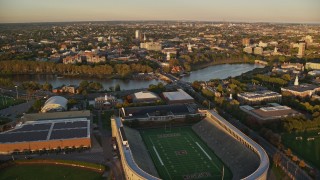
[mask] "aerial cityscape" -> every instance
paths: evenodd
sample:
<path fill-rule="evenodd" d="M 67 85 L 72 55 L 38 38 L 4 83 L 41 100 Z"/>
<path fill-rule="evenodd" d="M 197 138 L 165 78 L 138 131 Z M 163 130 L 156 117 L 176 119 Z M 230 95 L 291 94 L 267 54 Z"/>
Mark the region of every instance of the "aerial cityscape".
<path fill-rule="evenodd" d="M 37 0 L 0 0 L 0 179 L 89 179 L 141 180 L 246 179 L 275 180 L 290 179 L 305 180 L 320 179 L 320 1 L 312 0 L 301 1 L 271 0 L 265 4 L 253 0 L 216 2 L 207 0 L 195 1 L 166 0 L 162 1 L 129 0 L 111 1 L 93 0 L 88 2 L 71 0 L 50 2 Z"/>

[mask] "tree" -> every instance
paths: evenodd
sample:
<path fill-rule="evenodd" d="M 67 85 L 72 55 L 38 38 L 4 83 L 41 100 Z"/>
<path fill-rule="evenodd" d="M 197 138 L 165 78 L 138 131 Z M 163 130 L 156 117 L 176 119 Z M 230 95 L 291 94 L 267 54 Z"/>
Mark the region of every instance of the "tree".
<path fill-rule="evenodd" d="M 288 148 L 285 152 L 285 153 L 287 156 L 291 156 L 292 154 L 292 152 L 290 148 Z"/>
<path fill-rule="evenodd" d="M 293 154 L 292 159 L 294 162 L 298 161 L 298 157 L 294 155 Z"/>
<path fill-rule="evenodd" d="M 280 164 L 281 160 L 281 156 L 279 152 L 276 152 L 273 156 L 273 162 L 275 163 L 276 167 Z"/>
<path fill-rule="evenodd" d="M 118 84 L 116 84 L 115 89 L 115 91 L 121 91 L 120 85 Z"/>
<path fill-rule="evenodd" d="M 306 163 L 302 160 L 299 162 L 299 166 L 302 168 L 306 167 Z"/>

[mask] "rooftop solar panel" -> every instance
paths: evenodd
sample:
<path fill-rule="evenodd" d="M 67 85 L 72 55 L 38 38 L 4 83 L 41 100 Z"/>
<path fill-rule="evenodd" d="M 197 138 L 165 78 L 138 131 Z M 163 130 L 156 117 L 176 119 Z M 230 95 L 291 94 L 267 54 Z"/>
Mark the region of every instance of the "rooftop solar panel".
<path fill-rule="evenodd" d="M 39 132 L 24 132 L 12 133 L 8 133 L 0 134 L 0 143 L 11 143 L 18 142 L 31 141 L 35 141 L 46 140 L 48 132 L 49 131 L 41 131 Z"/>
<path fill-rule="evenodd" d="M 51 134 L 50 140 L 59 139 L 77 138 L 79 138 L 87 137 L 87 128 L 82 128 L 84 129 L 76 129 L 60 130 L 53 130 Z"/>
<path fill-rule="evenodd" d="M 12 131 L 12 132 L 27 131 L 35 131 L 42 130 L 46 130 L 50 129 L 51 125 L 51 123 L 48 123 L 44 124 L 30 124 L 24 125 L 20 128 L 13 130 Z"/>
<path fill-rule="evenodd" d="M 55 123 L 53 129 L 61 129 L 72 128 L 87 127 L 88 121 L 78 121 L 74 122 L 69 122 Z"/>

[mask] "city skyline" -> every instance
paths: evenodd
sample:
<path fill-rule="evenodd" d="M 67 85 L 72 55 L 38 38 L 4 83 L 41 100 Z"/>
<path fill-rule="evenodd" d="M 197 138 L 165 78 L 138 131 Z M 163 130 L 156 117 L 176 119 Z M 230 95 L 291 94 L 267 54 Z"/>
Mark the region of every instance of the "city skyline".
<path fill-rule="evenodd" d="M 218 2 L 206 0 L 188 2 L 180 0 L 147 1 L 147 0 L 128 1 L 128 0 L 111 1 L 93 0 L 89 2 L 82 2 L 71 0 L 67 2 L 60 0 L 55 1 L 54 3 L 37 0 L 26 0 L 22 2 L 17 0 L 0 0 L 0 23 L 15 23 L 38 22 L 59 22 L 82 21 L 111 21 L 154 20 L 171 20 L 194 21 L 218 21 L 241 22 L 266 22 L 289 23 L 320 23 L 320 13 L 317 8 L 320 7 L 320 1 L 314 0 L 305 0 L 307 1 L 295 0 L 292 1 L 286 0 L 279 1 L 271 0 L 264 4 L 258 3 L 252 0 L 247 0 L 241 1 L 231 0 L 222 2 Z"/>

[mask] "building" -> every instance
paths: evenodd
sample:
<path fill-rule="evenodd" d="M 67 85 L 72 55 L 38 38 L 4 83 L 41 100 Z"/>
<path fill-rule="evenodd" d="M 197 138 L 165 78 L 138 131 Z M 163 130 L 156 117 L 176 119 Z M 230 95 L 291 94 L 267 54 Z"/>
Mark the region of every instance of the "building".
<path fill-rule="evenodd" d="M 280 104 L 282 97 L 282 95 L 276 92 L 271 91 L 267 90 L 262 90 L 264 91 L 246 92 L 237 94 L 238 100 L 241 104 L 247 104 L 252 105 L 265 103 L 270 102 L 279 102 Z"/>
<path fill-rule="evenodd" d="M 129 179 L 150 180 L 160 180 L 160 178 L 158 178 L 149 174 L 140 168 L 135 161 L 134 157 L 130 148 L 130 143 L 127 138 L 124 129 L 123 131 L 123 126 L 121 118 L 117 117 L 111 119 L 112 136 L 116 139 L 118 149 L 119 149 L 121 163 L 123 172 L 125 176 L 125 179 Z"/>
<path fill-rule="evenodd" d="M 320 63 L 317 63 L 313 62 L 315 63 L 309 62 L 307 62 L 306 65 L 306 69 L 311 70 L 309 69 L 320 70 Z"/>
<path fill-rule="evenodd" d="M 309 70 L 308 75 L 315 76 L 320 76 L 320 70 L 312 70 L 314 71 L 310 71 Z"/>
<path fill-rule="evenodd" d="M 132 107 L 122 108 L 120 111 L 122 119 L 125 121 L 137 120 L 142 121 L 167 121 L 175 119 L 183 119 L 187 117 L 188 116 L 195 116 L 199 115 L 199 114 L 196 109 L 188 105 L 182 104 L 179 104 L 175 105 L 168 105 L 152 106 L 136 107 Z"/>
<path fill-rule="evenodd" d="M 243 38 L 242 41 L 242 45 L 245 46 L 249 46 L 251 42 L 249 41 L 252 41 L 248 38 Z"/>
<path fill-rule="evenodd" d="M 116 97 L 115 97 L 111 95 L 106 95 L 103 97 L 99 97 L 95 98 L 95 102 L 94 107 L 97 109 L 109 109 L 116 105 L 117 104 L 117 100 Z"/>
<path fill-rule="evenodd" d="M 300 113 L 294 110 L 287 106 L 282 106 L 276 103 L 270 103 L 268 106 L 259 108 L 255 108 L 251 106 L 248 105 L 240 106 L 240 109 L 258 120 L 263 123 L 264 122 L 265 122 L 268 120 L 274 120 L 292 116 L 302 115 Z"/>
<path fill-rule="evenodd" d="M 296 56 L 300 57 L 300 58 L 304 56 L 305 52 L 305 48 L 306 44 L 301 42 L 300 44 L 299 42 L 299 46 L 298 49 L 299 47 L 298 51 L 298 55 Z"/>
<path fill-rule="evenodd" d="M 68 100 L 61 96 L 53 96 L 49 98 L 45 103 L 41 110 L 41 112 L 45 113 L 48 112 L 57 112 L 66 111 L 67 109 L 67 104 Z"/>
<path fill-rule="evenodd" d="M 82 51 L 75 55 L 69 55 L 64 58 L 63 59 L 63 63 L 66 64 L 86 63 L 93 63 L 91 64 L 97 63 L 101 63 L 106 62 L 106 57 L 103 55 L 99 55 L 98 52 L 87 51 L 83 52 Z"/>
<path fill-rule="evenodd" d="M 288 62 L 290 63 L 283 63 L 281 66 L 282 69 L 292 69 L 300 71 L 303 71 L 304 69 L 304 65 L 299 63 L 292 63 Z"/>
<path fill-rule="evenodd" d="M 290 86 L 285 88 L 281 88 L 281 92 L 287 92 L 293 94 L 294 96 L 305 97 L 309 96 L 310 97 L 317 92 L 320 91 L 320 87 L 312 84 L 301 84 L 300 86 L 298 79 L 298 75 L 296 78 L 293 86 Z"/>
<path fill-rule="evenodd" d="M 181 89 L 176 90 L 178 91 L 170 92 L 164 92 L 163 91 L 162 96 L 168 104 L 177 104 L 190 103 L 194 103 L 194 99 L 187 93 Z"/>
<path fill-rule="evenodd" d="M 268 45 L 268 43 L 263 43 L 261 40 L 258 45 L 259 47 L 266 48 Z"/>
<path fill-rule="evenodd" d="M 90 127 L 90 121 L 86 118 L 75 118 L 71 119 L 65 118 L 67 119 L 60 119 L 37 121 L 29 121 L 22 124 L 18 125 L 12 130 L 0 133 L 0 154 L 10 154 L 14 152 L 28 152 L 48 150 L 64 149 L 69 148 L 91 148 Z"/>
<path fill-rule="evenodd" d="M 141 38 L 141 32 L 138 30 L 136 30 L 135 33 L 135 39 L 140 40 Z"/>
<path fill-rule="evenodd" d="M 251 47 L 247 47 L 243 48 L 243 51 L 249 54 L 251 54 L 253 52 L 253 48 Z"/>
<path fill-rule="evenodd" d="M 73 85 L 68 85 L 70 86 L 66 86 L 62 87 L 62 90 L 61 88 L 62 92 L 66 93 L 77 94 L 79 93 L 78 88 L 77 86 Z"/>
<path fill-rule="evenodd" d="M 162 46 L 161 43 L 155 42 L 147 42 L 143 43 L 140 43 L 140 48 L 145 49 L 152 51 L 160 51 L 162 50 Z"/>
<path fill-rule="evenodd" d="M 82 111 L 69 111 L 61 112 L 43 113 L 39 113 L 25 114 L 21 117 L 21 121 L 23 122 L 28 121 L 35 121 L 50 120 L 72 118 L 84 118 L 91 119 L 91 114 L 89 110 L 84 110 Z"/>
<path fill-rule="evenodd" d="M 132 101 L 134 103 L 154 103 L 160 100 L 161 100 L 159 96 L 152 92 L 146 91 L 140 91 L 142 92 L 138 92 L 131 95 Z"/>
<path fill-rule="evenodd" d="M 253 53 L 257 55 L 262 55 L 263 53 L 263 48 L 261 47 L 256 47 L 255 46 L 254 51 Z"/>

